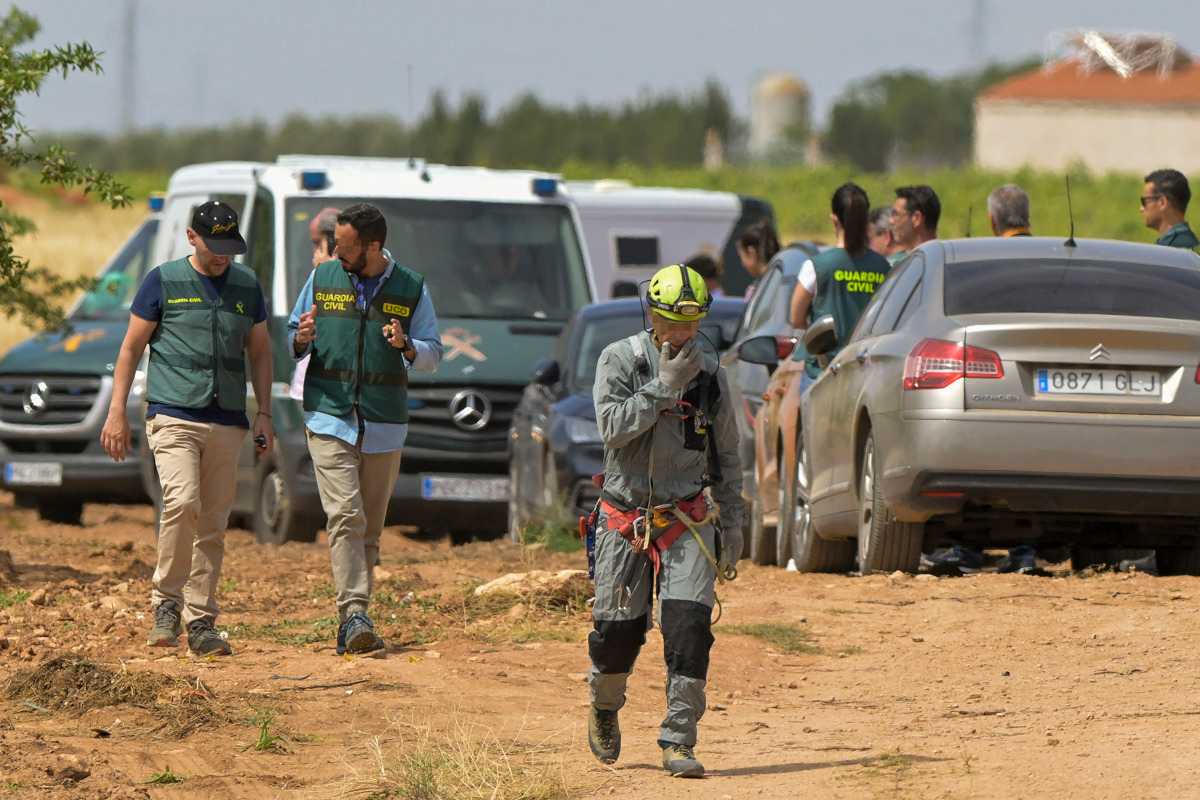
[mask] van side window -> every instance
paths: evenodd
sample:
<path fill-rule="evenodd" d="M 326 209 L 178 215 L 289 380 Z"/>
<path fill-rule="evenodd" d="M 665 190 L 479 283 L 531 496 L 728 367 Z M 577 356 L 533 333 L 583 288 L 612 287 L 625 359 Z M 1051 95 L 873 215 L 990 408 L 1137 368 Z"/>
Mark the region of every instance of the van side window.
<path fill-rule="evenodd" d="M 615 238 L 617 267 L 621 268 L 642 267 L 660 267 L 660 250 L 658 237 L 653 235 L 619 235 Z"/>
<path fill-rule="evenodd" d="M 269 310 L 272 298 L 273 276 L 273 269 L 275 261 L 274 222 L 274 202 L 272 193 L 260 189 L 255 198 L 249 228 L 248 255 L 248 264 L 255 274 L 262 288 Z"/>

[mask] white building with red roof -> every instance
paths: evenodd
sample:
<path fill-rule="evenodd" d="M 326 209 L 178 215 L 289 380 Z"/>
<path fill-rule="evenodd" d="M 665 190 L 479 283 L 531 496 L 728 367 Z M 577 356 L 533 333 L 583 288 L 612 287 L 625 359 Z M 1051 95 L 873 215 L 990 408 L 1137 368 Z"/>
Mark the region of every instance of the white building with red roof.
<path fill-rule="evenodd" d="M 1152 35 L 1114 36 L 1085 31 L 1065 40 L 1072 52 L 1039 68 L 993 86 L 977 98 L 975 113 L 975 161 L 980 167 L 1008 172 L 1026 166 L 1057 171 L 1079 162 L 1097 174 L 1111 171 L 1141 173 L 1167 165 L 1187 173 L 1200 173 L 1200 66 L 1168 37 Z"/>

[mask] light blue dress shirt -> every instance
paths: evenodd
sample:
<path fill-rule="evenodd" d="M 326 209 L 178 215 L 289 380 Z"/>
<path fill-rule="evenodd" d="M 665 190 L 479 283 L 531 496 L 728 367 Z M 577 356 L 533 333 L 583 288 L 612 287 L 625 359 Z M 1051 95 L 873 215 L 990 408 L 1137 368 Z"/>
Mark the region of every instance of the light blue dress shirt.
<path fill-rule="evenodd" d="M 410 368 L 419 371 L 433 372 L 440 362 L 443 352 L 435 310 L 427 288 L 423 285 L 421 296 L 414 310 L 408 335 L 417 355 L 409 364 Z M 358 444 L 359 429 L 358 420 L 354 412 L 339 417 L 321 412 L 304 411 L 306 428 L 315 434 L 333 436 L 353 445 Z M 367 453 L 381 453 L 402 449 L 407 436 L 408 425 L 365 421 L 360 451 Z M 294 357 L 298 360 L 311 353 L 311 344 L 297 355 L 295 350 L 294 339 L 302 313 L 309 311 L 314 303 L 313 271 L 298 297 L 288 322 L 289 333 L 288 342 Z M 369 304 L 381 286 L 387 281 L 396 265 L 390 257 L 388 267 L 370 291 L 370 296 L 364 297 L 358 280 L 354 275 L 349 276 L 361 304 Z"/>

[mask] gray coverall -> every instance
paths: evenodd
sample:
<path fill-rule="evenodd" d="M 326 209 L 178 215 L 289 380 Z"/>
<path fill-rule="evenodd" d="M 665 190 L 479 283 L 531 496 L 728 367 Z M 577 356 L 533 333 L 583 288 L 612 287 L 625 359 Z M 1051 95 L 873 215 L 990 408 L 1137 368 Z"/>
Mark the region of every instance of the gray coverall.
<path fill-rule="evenodd" d="M 643 332 L 606 347 L 598 361 L 594 395 L 598 426 L 604 444 L 605 494 L 619 500 L 618 508 L 646 507 L 689 498 L 701 491 L 709 463 L 706 449 L 686 449 L 683 428 L 692 422 L 661 413 L 673 409 L 682 395 L 658 379 L 659 355 L 648 332 Z M 663 555 L 659 584 L 659 615 L 667 668 L 667 713 L 661 725 L 659 742 L 695 746 L 699 721 L 705 709 L 705 688 L 712 638 L 711 627 L 715 572 L 692 535 L 686 531 Z M 653 570 L 645 554 L 635 552 L 601 513 L 596 530 L 594 629 L 589 635 L 590 683 L 593 705 L 602 710 L 618 710 L 624 705 L 627 680 L 648 630 Z M 720 508 L 722 562 L 734 564 L 741 553 L 743 504 L 734 404 L 725 375 L 711 350 L 704 352 L 703 372 L 689 386 L 716 373 L 720 395 L 709 436 L 714 436 L 721 477 L 711 491 Z M 717 554 L 715 526 L 708 524 L 698 528 L 711 553 Z M 630 576 L 627 593 L 623 583 Z"/>

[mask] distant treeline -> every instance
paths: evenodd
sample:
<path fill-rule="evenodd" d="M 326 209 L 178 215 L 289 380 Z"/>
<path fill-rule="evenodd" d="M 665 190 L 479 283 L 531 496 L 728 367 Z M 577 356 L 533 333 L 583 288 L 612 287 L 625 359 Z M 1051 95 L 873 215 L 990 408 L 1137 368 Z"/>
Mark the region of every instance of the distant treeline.
<path fill-rule="evenodd" d="M 145 130 L 119 136 L 84 134 L 45 137 L 62 142 L 87 162 L 109 170 L 169 170 L 185 164 L 226 159 L 271 160 L 282 153 L 312 153 L 371 156 L 417 156 L 435 163 L 554 167 L 574 158 L 607 165 L 622 162 L 683 166 L 701 163 L 705 130 L 714 129 L 726 142 L 740 135 L 727 93 L 711 80 L 695 94 L 647 96 L 610 108 L 581 104 L 571 108 L 546 104 L 531 94 L 521 96 L 491 117 L 481 96 L 467 95 L 455 106 L 439 91 L 434 94 L 427 112 L 412 127 L 389 115 L 310 118 L 297 113 L 276 126 L 257 121 L 178 130 Z"/>
<path fill-rule="evenodd" d="M 454 104 L 441 92 L 435 92 L 424 115 L 413 126 L 386 115 L 311 118 L 298 113 L 273 126 L 257 120 L 178 130 L 143 130 L 120 136 L 85 134 L 46 136 L 65 145 L 90 164 L 117 171 L 170 170 L 189 163 L 218 160 L 272 160 L 281 153 L 316 153 L 373 156 L 415 155 L 434 162 L 502 167 L 525 166 L 555 169 L 570 161 L 602 165 L 684 167 L 702 164 L 706 131 L 715 130 L 724 145 L 727 162 L 743 163 L 747 125 L 734 114 L 727 91 L 711 78 L 699 91 L 689 94 L 649 94 L 612 108 L 578 103 L 572 107 L 551 105 L 527 93 L 490 115 L 483 97 L 470 93 Z M 851 85 L 836 101 L 820 140 L 826 157 L 871 172 L 905 167 L 958 166 L 970 160 L 973 144 L 973 107 L 976 94 L 996 82 L 1037 63 L 1025 61 L 940 79 L 912 70 L 884 72 Z M 793 129 L 786 134 L 802 146 L 813 132 Z M 781 152 L 802 153 L 805 148 L 796 145 Z"/>

